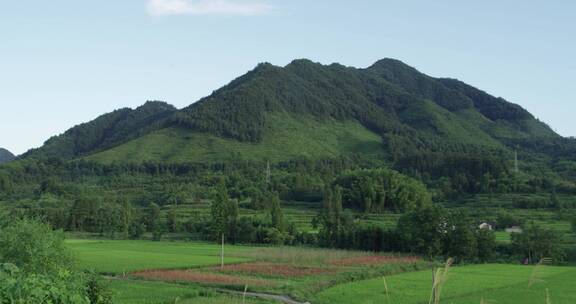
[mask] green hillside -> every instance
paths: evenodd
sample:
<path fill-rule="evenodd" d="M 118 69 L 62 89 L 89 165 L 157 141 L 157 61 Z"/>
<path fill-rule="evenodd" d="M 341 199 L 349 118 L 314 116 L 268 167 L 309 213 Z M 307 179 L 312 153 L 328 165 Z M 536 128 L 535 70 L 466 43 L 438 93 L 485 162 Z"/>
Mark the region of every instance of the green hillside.
<path fill-rule="evenodd" d="M 75 127 L 63 134 L 48 140 L 43 147 L 29 152 L 23 157 L 72 159 L 83 158 L 105 162 L 171 161 L 220 162 L 236 159 L 260 160 L 267 159 L 278 161 L 302 157 L 319 157 L 355 154 L 366 154 L 376 159 L 434 152 L 451 153 L 509 153 L 518 146 L 531 147 L 533 141 L 554 141 L 562 138 L 520 106 L 493 96 L 457 80 L 430 77 L 397 60 L 384 59 L 365 69 L 346 67 L 338 64 L 324 65 L 306 60 L 296 60 L 284 67 L 264 63 L 199 101 L 179 110 L 163 102 L 149 102 L 136 109 L 122 109 L 103 115 L 92 121 Z"/>
<path fill-rule="evenodd" d="M 356 121 L 337 121 L 333 119 L 316 120 L 311 117 L 294 118 L 291 114 L 268 114 L 267 119 L 270 123 L 269 128 L 260 142 L 242 142 L 234 139 L 218 137 L 204 132 L 192 132 L 186 129 L 176 128 L 168 128 L 153 132 L 147 135 L 112 149 L 86 157 L 86 159 L 105 163 L 118 162 L 138 162 L 159 160 L 169 162 L 214 162 L 230 160 L 265 160 L 278 161 L 300 157 L 317 158 L 338 156 L 357 153 L 376 158 L 382 157 L 383 149 L 381 137 L 365 128 Z"/>
<path fill-rule="evenodd" d="M 92 121 L 78 125 L 68 130 L 62 134 L 48 139 L 43 146 L 37 149 L 32 149 L 23 155 L 24 158 L 49 158 L 72 159 L 79 156 L 99 151 L 118 145 L 127 141 L 145 134 L 150 131 L 159 128 L 161 122 L 176 111 L 176 108 L 164 102 L 154 101 L 150 101 L 135 109 L 124 108 L 100 116 Z"/>

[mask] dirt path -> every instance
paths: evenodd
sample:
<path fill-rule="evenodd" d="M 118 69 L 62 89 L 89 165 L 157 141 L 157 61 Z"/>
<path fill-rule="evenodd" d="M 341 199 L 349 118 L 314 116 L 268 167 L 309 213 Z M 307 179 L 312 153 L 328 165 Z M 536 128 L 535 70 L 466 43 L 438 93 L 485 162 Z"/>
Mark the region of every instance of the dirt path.
<path fill-rule="evenodd" d="M 239 296 L 245 295 L 248 297 L 258 298 L 277 301 L 280 302 L 287 304 L 310 304 L 310 302 L 300 302 L 293 299 L 287 296 L 283 295 L 278 295 L 262 293 L 254 292 L 245 292 L 247 293 L 242 292 L 224 289 L 214 289 L 218 292 L 237 295 L 241 295 Z"/>
<path fill-rule="evenodd" d="M 246 292 L 246 293 L 234 290 L 231 290 L 219 288 L 213 290 L 220 293 L 232 294 L 233 295 L 245 296 L 253 298 L 258 298 L 276 301 L 286 304 L 310 304 L 310 302 L 300 302 L 293 299 L 288 296 L 284 295 L 279 295 L 262 293 L 254 292 Z M 128 277 L 116 276 L 104 276 L 102 277 L 111 280 L 139 281 L 140 280 L 135 280 Z"/>

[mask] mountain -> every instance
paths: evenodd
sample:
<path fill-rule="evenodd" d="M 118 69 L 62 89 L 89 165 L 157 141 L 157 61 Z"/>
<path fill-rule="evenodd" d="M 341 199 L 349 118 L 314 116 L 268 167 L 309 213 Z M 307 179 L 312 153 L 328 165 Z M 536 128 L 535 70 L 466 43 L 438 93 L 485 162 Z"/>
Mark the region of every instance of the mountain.
<path fill-rule="evenodd" d="M 9 162 L 15 159 L 15 156 L 9 151 L 3 148 L 0 148 L 0 164 L 2 164 L 8 162 Z"/>
<path fill-rule="evenodd" d="M 81 157 L 106 163 L 150 161 L 191 162 L 215 162 L 233 159 L 270 160 L 278 161 L 301 157 L 316 158 L 358 154 L 371 158 L 393 160 L 399 156 L 421 152 L 462 153 L 468 151 L 475 153 L 510 153 L 511 149 L 528 140 L 557 140 L 562 138 L 520 106 L 490 95 L 458 80 L 430 77 L 397 60 L 384 59 L 367 68 L 361 69 L 336 64 L 324 65 L 307 60 L 296 60 L 284 67 L 264 63 L 210 95 L 179 111 L 164 103 L 149 103 L 135 110 L 123 109 L 102 116 L 91 122 L 73 128 L 62 135 L 51 139 L 42 147 L 25 155 L 57 156 L 67 159 Z"/>
<path fill-rule="evenodd" d="M 53 137 L 46 141 L 42 147 L 35 149 L 29 151 L 22 156 L 25 158 L 32 157 L 69 159 L 107 149 L 130 140 L 138 137 L 160 126 L 162 120 L 168 117 L 176 111 L 176 108 L 164 102 L 154 101 L 150 101 L 135 109 L 124 108 L 102 115 L 92 121 L 74 127 L 68 130 L 63 134 Z"/>

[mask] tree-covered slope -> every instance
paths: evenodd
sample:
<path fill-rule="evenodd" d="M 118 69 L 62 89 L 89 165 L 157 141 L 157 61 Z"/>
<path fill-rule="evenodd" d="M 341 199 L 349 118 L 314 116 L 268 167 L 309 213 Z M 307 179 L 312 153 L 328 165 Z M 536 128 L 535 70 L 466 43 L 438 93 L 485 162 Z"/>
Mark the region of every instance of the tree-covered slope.
<path fill-rule="evenodd" d="M 0 148 L 0 164 L 5 163 L 11 161 L 15 159 L 15 156 L 9 151 L 3 148 Z"/>
<path fill-rule="evenodd" d="M 150 161 L 181 162 L 218 162 L 243 160 L 256 161 L 279 161 L 304 157 L 314 159 L 358 154 L 373 158 L 382 158 L 384 149 L 381 137 L 367 129 L 355 121 L 339 121 L 332 119 L 327 119 L 320 122 L 313 117 L 306 115 L 297 117 L 284 113 L 267 114 L 266 119 L 272 122 L 260 142 L 239 141 L 231 138 L 219 137 L 209 133 L 192 131 L 180 128 L 167 128 L 153 132 L 142 137 L 119 146 L 90 156 L 85 159 L 103 163 L 122 162 L 146 162 Z"/>
<path fill-rule="evenodd" d="M 281 160 L 301 156 L 320 156 L 360 153 L 370 150 L 368 154 L 376 158 L 386 157 L 393 160 L 414 153 L 442 152 L 459 153 L 493 151 L 508 152 L 521 141 L 540 139 L 553 140 L 562 138 L 520 106 L 495 97 L 457 80 L 430 77 L 397 60 L 384 59 L 365 69 L 346 67 L 338 64 L 324 65 L 305 60 L 296 60 L 283 68 L 265 63 L 197 102 L 179 111 L 163 103 L 149 103 L 135 110 L 123 109 L 103 116 L 89 123 L 75 127 L 59 137 L 50 139 L 44 147 L 27 155 L 57 156 L 67 159 L 90 155 L 90 159 L 112 162 L 152 160 L 161 161 L 226 161 L 234 155 L 247 159 L 262 158 Z M 351 147 L 348 142 L 362 143 L 368 134 L 380 138 L 382 150 L 377 153 L 361 144 Z M 344 126 L 350 127 L 349 134 L 343 135 Z"/>
<path fill-rule="evenodd" d="M 177 110 L 173 106 L 163 102 L 151 101 L 135 109 L 125 108 L 121 109 L 102 115 L 91 121 L 74 127 L 68 130 L 63 134 L 48 139 L 42 147 L 28 151 L 23 157 L 52 158 L 71 159 L 80 156 L 109 148 L 145 134 L 161 126 L 162 120 L 173 114 Z"/>

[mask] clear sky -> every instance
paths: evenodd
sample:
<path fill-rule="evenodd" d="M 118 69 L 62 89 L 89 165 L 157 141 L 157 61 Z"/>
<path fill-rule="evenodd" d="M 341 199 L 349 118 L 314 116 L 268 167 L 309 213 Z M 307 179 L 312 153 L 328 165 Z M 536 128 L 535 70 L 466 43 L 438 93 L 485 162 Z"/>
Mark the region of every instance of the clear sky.
<path fill-rule="evenodd" d="M 399 59 L 430 75 L 456 78 L 523 106 L 564 136 L 576 136 L 576 124 L 573 117 L 576 111 L 576 0 L 533 1 L 529 0 L 397 0 L 106 0 L 90 1 L 68 0 L 0 0 L 0 146 L 17 153 L 39 146 L 47 139 L 75 125 L 121 107 L 135 107 L 149 100 L 164 100 L 180 108 L 190 104 L 265 61 L 282 66 L 297 58 L 307 58 L 324 63 L 338 62 L 348 66 L 365 67 L 384 57 Z"/>

